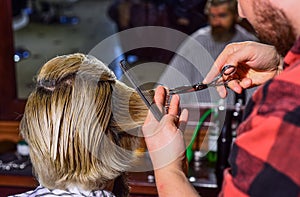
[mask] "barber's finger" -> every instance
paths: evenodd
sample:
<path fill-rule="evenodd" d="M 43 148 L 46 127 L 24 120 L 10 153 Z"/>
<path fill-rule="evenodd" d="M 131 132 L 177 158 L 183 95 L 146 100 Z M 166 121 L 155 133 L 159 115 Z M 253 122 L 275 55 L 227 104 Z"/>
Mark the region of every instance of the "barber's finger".
<path fill-rule="evenodd" d="M 156 89 L 154 97 L 154 101 L 157 106 L 160 110 L 161 112 L 163 111 L 163 107 L 165 102 L 165 88 L 162 86 L 158 86 Z"/>
<path fill-rule="evenodd" d="M 183 132 L 183 130 L 184 132 L 187 124 L 188 118 L 188 111 L 187 109 L 183 109 L 180 115 L 179 120 L 178 129 Z"/>
<path fill-rule="evenodd" d="M 169 114 L 177 116 L 179 111 L 179 107 L 180 101 L 179 95 L 173 95 L 169 106 L 168 112 Z"/>
<path fill-rule="evenodd" d="M 163 113 L 164 110 L 163 109 L 165 97 L 165 90 L 163 86 L 158 86 L 155 91 L 154 97 L 153 100 L 153 104 L 151 105 L 156 105 L 158 107 L 159 111 Z M 151 111 L 149 109 L 148 114 L 145 120 L 145 124 L 149 123 L 151 120 L 155 120 L 155 118 Z"/>
<path fill-rule="evenodd" d="M 225 87 L 226 86 L 218 86 L 216 87 L 218 94 L 219 94 L 221 98 L 225 98 L 227 95 L 227 91 Z"/>
<path fill-rule="evenodd" d="M 239 94 L 241 93 L 243 89 L 240 85 L 238 80 L 234 80 L 230 81 L 227 85 L 227 87 L 234 91 L 235 92 Z"/>
<path fill-rule="evenodd" d="M 207 84 L 213 81 L 216 76 L 220 73 L 221 67 L 220 69 L 221 65 L 214 63 L 214 64 L 209 72 L 206 76 L 203 81 L 204 84 Z"/>
<path fill-rule="evenodd" d="M 227 45 L 225 48 L 217 58 L 214 63 L 211 69 L 203 81 L 203 83 L 207 83 L 211 82 L 214 78 L 216 76 L 217 76 L 225 65 L 231 65 L 236 66 L 240 63 L 238 62 L 243 62 L 249 59 L 250 59 L 249 52 L 250 51 L 244 50 L 243 51 L 244 46 L 250 43 L 250 42 L 245 41 L 247 42 L 234 43 Z"/>
<path fill-rule="evenodd" d="M 245 89 L 249 88 L 253 86 L 252 81 L 250 78 L 245 78 L 243 79 L 242 79 L 240 83 L 241 87 Z"/>
<path fill-rule="evenodd" d="M 234 91 L 235 92 L 239 94 L 244 90 L 242 89 L 246 89 L 252 87 L 253 87 L 252 80 L 249 78 L 244 78 L 240 80 L 233 80 L 228 83 L 227 86 L 228 87 Z"/>
<path fill-rule="evenodd" d="M 217 58 L 214 63 L 211 69 L 205 78 L 204 77 L 203 83 L 208 83 L 210 82 L 219 74 L 223 67 L 225 65 L 229 55 L 233 53 L 234 51 L 234 45 L 227 45 L 225 48 Z"/>

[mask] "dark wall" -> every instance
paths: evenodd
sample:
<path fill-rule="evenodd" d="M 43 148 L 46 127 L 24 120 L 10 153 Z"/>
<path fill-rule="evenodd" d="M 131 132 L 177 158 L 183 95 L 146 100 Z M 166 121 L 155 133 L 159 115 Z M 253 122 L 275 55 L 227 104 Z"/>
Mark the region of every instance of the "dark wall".
<path fill-rule="evenodd" d="M 18 120 L 23 112 L 25 101 L 17 99 L 16 82 L 15 71 L 15 67 L 13 59 L 14 51 L 13 37 L 12 22 L 12 15 L 11 0 L 1 0 L 0 3 L 0 120 Z"/>

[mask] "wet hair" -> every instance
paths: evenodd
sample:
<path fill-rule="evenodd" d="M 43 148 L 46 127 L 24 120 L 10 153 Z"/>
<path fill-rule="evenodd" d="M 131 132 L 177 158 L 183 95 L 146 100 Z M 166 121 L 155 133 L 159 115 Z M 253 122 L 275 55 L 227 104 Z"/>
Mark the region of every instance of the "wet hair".
<path fill-rule="evenodd" d="M 75 185 L 86 190 L 97 190 L 105 188 L 118 177 L 122 176 L 131 166 L 136 157 L 135 150 L 140 147 L 141 138 L 130 135 L 125 131 L 137 128 L 143 124 L 148 110 L 136 92 L 121 82 L 117 80 L 113 72 L 99 60 L 92 56 L 77 53 L 53 58 L 44 65 L 39 72 L 36 79 L 36 87 L 28 98 L 23 117 L 20 123 L 20 133 L 28 143 L 30 148 L 30 156 L 36 176 L 40 184 L 50 189 L 66 189 Z M 122 185 L 127 191 L 123 191 L 123 196 L 128 195 L 128 187 Z"/>

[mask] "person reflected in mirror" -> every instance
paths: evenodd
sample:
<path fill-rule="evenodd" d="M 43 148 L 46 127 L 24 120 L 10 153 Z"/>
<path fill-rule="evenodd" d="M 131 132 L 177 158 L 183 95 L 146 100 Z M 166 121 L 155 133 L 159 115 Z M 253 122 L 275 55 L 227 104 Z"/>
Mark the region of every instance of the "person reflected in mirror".
<path fill-rule="evenodd" d="M 208 73 L 214 61 L 226 46 L 231 43 L 246 41 L 257 41 L 256 36 L 241 26 L 239 23 L 241 19 L 238 14 L 237 0 L 208 0 L 205 5 L 205 13 L 208 18 L 208 25 L 199 29 L 191 35 L 186 37 L 185 41 L 181 45 L 171 60 L 168 66 L 162 74 L 159 80 L 160 83 L 172 88 L 184 85 L 192 85 L 202 81 L 207 73 Z M 215 91 L 211 89 L 195 93 L 194 95 L 181 95 L 181 103 L 188 105 L 198 103 L 216 103 L 221 99 Z M 236 97 L 243 97 L 243 105 L 247 102 L 255 90 L 255 88 L 248 90 L 241 95 L 237 95 L 229 91 L 229 94 L 226 100 L 227 105 L 236 105 Z M 178 76 L 175 78 L 172 76 Z"/>

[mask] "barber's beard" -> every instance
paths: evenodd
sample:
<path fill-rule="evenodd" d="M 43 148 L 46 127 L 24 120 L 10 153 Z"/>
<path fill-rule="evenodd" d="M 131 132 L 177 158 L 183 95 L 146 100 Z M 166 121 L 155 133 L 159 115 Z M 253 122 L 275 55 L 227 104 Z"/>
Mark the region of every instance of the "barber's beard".
<path fill-rule="evenodd" d="M 260 41 L 269 44 L 274 45 L 279 54 L 285 56 L 286 54 L 293 45 L 296 40 L 296 35 L 292 25 L 283 12 L 273 7 L 270 3 L 263 0 L 259 0 L 257 1 L 253 1 L 253 6 L 254 12 L 256 19 L 252 24 L 257 33 L 258 37 L 259 37 Z"/>
<path fill-rule="evenodd" d="M 212 36 L 215 42 L 226 42 L 230 41 L 233 37 L 235 33 L 235 30 L 234 25 L 228 29 L 221 26 L 213 27 L 212 25 L 211 30 Z"/>

